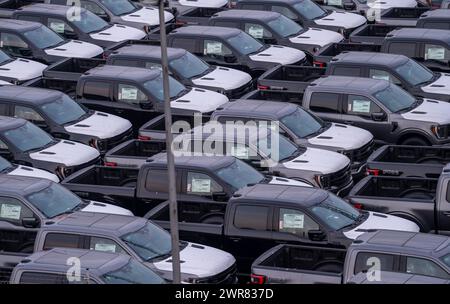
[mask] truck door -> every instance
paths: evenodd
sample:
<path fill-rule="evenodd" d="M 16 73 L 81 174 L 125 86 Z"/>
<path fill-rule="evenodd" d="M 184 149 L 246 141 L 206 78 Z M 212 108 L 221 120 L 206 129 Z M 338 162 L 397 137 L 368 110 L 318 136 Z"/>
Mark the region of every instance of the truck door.
<path fill-rule="evenodd" d="M 437 204 L 438 215 L 437 216 L 438 221 L 436 226 L 441 234 L 450 235 L 450 180 L 448 179 L 442 183 L 442 188 L 440 195 L 438 195 Z"/>
<path fill-rule="evenodd" d="M 340 99 L 342 95 L 338 93 L 318 92 L 312 92 L 309 103 L 309 109 L 315 113 L 319 117 L 326 121 L 335 122 L 342 122 L 341 107 L 341 103 Z"/>

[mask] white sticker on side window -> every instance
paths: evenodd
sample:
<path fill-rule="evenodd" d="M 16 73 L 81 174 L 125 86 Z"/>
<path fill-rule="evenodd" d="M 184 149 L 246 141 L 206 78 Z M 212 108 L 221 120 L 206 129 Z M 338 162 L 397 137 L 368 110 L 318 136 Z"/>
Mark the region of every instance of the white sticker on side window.
<path fill-rule="evenodd" d="M 260 26 L 250 26 L 248 30 L 248 34 L 252 36 L 257 39 L 262 39 L 263 37 L 263 33 L 264 31 L 262 27 Z"/>
<path fill-rule="evenodd" d="M 51 22 L 50 24 L 50 28 L 54 31 L 58 33 L 64 33 L 65 25 L 63 22 Z"/>
<path fill-rule="evenodd" d="M 373 80 L 374 79 L 378 79 L 383 80 L 390 81 L 390 79 L 389 75 L 372 75 Z"/>
<path fill-rule="evenodd" d="M 191 186 L 191 192 L 198 193 L 210 193 L 211 191 L 211 180 L 209 179 L 192 179 Z"/>
<path fill-rule="evenodd" d="M 21 211 L 22 207 L 17 205 L 7 204 L 2 204 L 0 208 L 0 217 L 6 219 L 18 220 L 20 219 Z"/>
<path fill-rule="evenodd" d="M 222 43 L 220 42 L 208 42 L 206 46 L 206 53 L 209 54 L 222 54 Z"/>
<path fill-rule="evenodd" d="M 240 145 L 238 146 L 232 146 L 231 149 L 231 155 L 237 158 L 242 159 L 248 159 L 249 155 L 248 147 Z"/>
<path fill-rule="evenodd" d="M 288 228 L 295 229 L 303 229 L 304 227 L 304 216 L 303 214 L 299 214 L 293 213 L 295 214 L 284 214 L 282 223 L 280 223 L 280 229 L 290 229 Z"/>
<path fill-rule="evenodd" d="M 119 99 L 130 100 L 137 100 L 137 98 L 138 90 L 135 88 L 129 88 L 123 87 L 125 88 L 121 88 L 121 90 L 119 94 Z"/>
<path fill-rule="evenodd" d="M 352 110 L 353 112 L 362 113 L 370 113 L 370 101 L 364 100 L 353 100 L 352 104 L 353 110 Z"/>
<path fill-rule="evenodd" d="M 342 6 L 342 0 L 327 0 L 325 3 L 329 5 Z"/>
<path fill-rule="evenodd" d="M 96 243 L 95 246 L 94 250 L 99 251 L 106 252 L 110 252 L 115 253 L 116 251 L 116 245 L 112 244 L 108 244 Z"/>
<path fill-rule="evenodd" d="M 425 55 L 425 59 L 440 60 L 444 60 L 445 58 L 445 48 L 441 47 L 432 47 L 428 48 L 426 53 Z"/>

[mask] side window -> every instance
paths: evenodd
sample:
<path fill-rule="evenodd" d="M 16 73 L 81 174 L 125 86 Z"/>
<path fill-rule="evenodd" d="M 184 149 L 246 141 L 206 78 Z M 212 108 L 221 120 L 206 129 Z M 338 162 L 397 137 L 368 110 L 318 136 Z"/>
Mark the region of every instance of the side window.
<path fill-rule="evenodd" d="M 9 112 L 9 105 L 4 103 L 0 103 L 0 115 L 8 116 Z"/>
<path fill-rule="evenodd" d="M 124 84 L 119 84 L 118 87 L 118 101 L 119 101 L 132 104 L 139 104 L 142 102 L 148 101 L 148 99 L 146 95 L 140 90 L 136 87 L 132 85 Z"/>
<path fill-rule="evenodd" d="M 5 197 L 0 197 L 0 221 L 4 221 L 18 226 L 22 225 L 21 221 L 25 218 L 29 218 L 34 217 L 33 213 L 30 209 L 17 199 Z"/>
<path fill-rule="evenodd" d="M 289 8 L 284 6 L 278 6 L 274 5 L 273 7 L 272 5 L 272 11 L 277 12 L 291 19 L 297 19 L 297 15 Z"/>
<path fill-rule="evenodd" d="M 279 208 L 279 232 L 284 232 L 294 234 L 302 238 L 308 238 L 308 230 L 319 230 L 319 225 L 315 222 L 307 215 L 300 211 L 291 209 Z"/>
<path fill-rule="evenodd" d="M 86 9 L 97 15 L 106 15 L 106 13 L 100 6 L 93 2 L 89 1 L 81 1 L 81 7 Z"/>
<path fill-rule="evenodd" d="M 369 270 L 370 268 L 374 266 L 373 260 L 378 259 L 381 271 L 387 271 L 392 272 L 397 270 L 395 266 L 395 260 L 396 256 L 387 254 L 383 254 L 370 252 L 361 252 L 357 254 L 354 271 L 354 274 L 357 274 L 361 272 Z"/>
<path fill-rule="evenodd" d="M 66 22 L 60 19 L 50 18 L 48 18 L 47 25 L 48 23 L 48 27 L 57 33 L 62 35 L 70 33 L 74 33 L 74 32 L 73 28 L 69 26 Z"/>
<path fill-rule="evenodd" d="M 197 50 L 196 46 L 197 40 L 192 38 L 173 38 L 171 47 L 178 48 L 182 48 L 191 52 L 197 52 Z"/>
<path fill-rule="evenodd" d="M 326 5 L 338 7 L 343 8 L 343 0 L 324 0 L 324 5 Z"/>
<path fill-rule="evenodd" d="M 147 191 L 164 193 L 168 193 L 168 175 L 167 170 L 161 169 L 152 169 L 148 171 L 148 172 L 145 185 L 145 188 Z M 177 183 L 176 187 L 177 189 L 177 193 L 179 192 L 181 187 L 178 178 L 177 179 Z M 178 172 L 175 173 L 178 174 Z"/>
<path fill-rule="evenodd" d="M 311 97 L 310 106 L 311 111 L 326 113 L 339 113 L 339 94 L 331 93 L 313 93 Z"/>
<path fill-rule="evenodd" d="M 16 17 L 18 18 L 16 19 L 21 20 L 30 21 L 35 22 L 42 23 L 42 20 L 40 16 L 34 16 L 24 15 L 20 15 Z"/>
<path fill-rule="evenodd" d="M 425 22 L 422 27 L 424 28 L 435 29 L 450 29 L 450 23 L 440 22 Z"/>
<path fill-rule="evenodd" d="M 347 105 L 345 108 L 345 112 L 348 114 L 360 116 L 364 117 L 368 117 L 370 118 L 372 113 L 378 113 L 382 112 L 381 108 L 372 101 L 368 99 L 365 97 L 357 95 L 348 95 L 347 101 Z"/>
<path fill-rule="evenodd" d="M 222 42 L 210 40 L 204 40 L 204 47 L 203 54 L 208 56 L 215 57 L 222 57 L 228 55 L 232 55 L 232 54 L 231 50 L 222 43 Z"/>
<path fill-rule="evenodd" d="M 59 247 L 60 248 L 84 248 L 83 243 L 83 236 L 74 234 L 58 233 L 48 233 L 46 236 L 43 248 L 44 250 L 48 250 L 50 249 Z"/>
<path fill-rule="evenodd" d="M 443 279 L 450 279 L 450 275 L 438 265 L 432 261 L 426 259 L 411 257 L 406 257 L 406 273 L 413 274 L 435 277 Z"/>
<path fill-rule="evenodd" d="M 258 230 L 265 231 L 269 230 L 268 226 L 268 222 L 269 208 L 263 206 L 245 205 L 241 205 L 236 208 L 234 220 L 234 226 L 239 229 Z"/>
<path fill-rule="evenodd" d="M 18 36 L 14 34 L 6 33 L 1 33 L 0 38 L 0 47 L 13 54 L 14 55 L 22 56 L 23 55 L 27 55 L 23 53 L 29 51 L 29 47 L 25 41 L 23 40 Z"/>
<path fill-rule="evenodd" d="M 262 25 L 259 24 L 245 23 L 245 32 L 254 37 L 255 39 L 270 38 L 272 37 L 272 34 L 266 30 L 265 29 Z"/>
<path fill-rule="evenodd" d="M 357 67 L 336 67 L 333 72 L 333 75 L 346 76 L 350 76 L 357 77 L 361 75 L 361 69 Z"/>
<path fill-rule="evenodd" d="M 264 10 L 264 5 L 260 4 L 243 4 L 239 6 L 241 7 L 239 8 L 246 10 L 246 9 L 251 10 Z"/>
<path fill-rule="evenodd" d="M 44 118 L 38 113 L 34 110 L 28 107 L 20 106 L 15 106 L 14 109 L 14 117 L 22 118 L 33 122 L 45 122 Z"/>
<path fill-rule="evenodd" d="M 20 278 L 20 283 L 23 284 L 69 284 L 69 282 L 66 275 L 61 274 L 43 273 L 27 271 L 26 271 L 24 272 L 23 272 Z"/>
<path fill-rule="evenodd" d="M 401 84 L 401 81 L 397 78 L 388 72 L 383 70 L 375 69 L 369 69 L 369 77 L 375 79 L 380 79 L 390 81 L 396 84 Z"/>
<path fill-rule="evenodd" d="M 416 44 L 414 43 L 398 42 L 394 42 L 390 44 L 389 49 L 389 53 L 400 54 L 404 55 L 408 57 L 415 57 L 416 55 Z"/>
<path fill-rule="evenodd" d="M 90 99 L 101 100 L 106 101 L 110 101 L 110 94 L 112 87 L 110 83 L 93 81 L 88 81 L 84 84 L 83 93 L 83 98 Z"/>
<path fill-rule="evenodd" d="M 98 237 L 90 237 L 89 248 L 91 250 L 116 253 L 127 254 L 119 244 L 118 244 L 114 241 L 106 238 Z"/>
<path fill-rule="evenodd" d="M 425 52 L 424 56 L 425 60 L 435 60 L 447 62 L 450 60 L 450 50 L 442 46 L 429 44 L 425 44 Z"/>
<path fill-rule="evenodd" d="M 239 28 L 239 24 L 235 23 L 237 22 L 229 21 L 218 21 L 214 20 L 213 23 L 214 26 L 227 27 Z"/>
<path fill-rule="evenodd" d="M 212 194 L 216 192 L 222 192 L 223 188 L 213 179 L 209 176 L 205 174 L 196 172 L 188 172 L 187 175 L 186 192 L 192 194 L 208 195 Z"/>
<path fill-rule="evenodd" d="M 141 63 L 137 60 L 118 59 L 113 58 L 111 63 L 114 65 L 122 66 L 135 67 L 140 67 L 141 65 Z"/>

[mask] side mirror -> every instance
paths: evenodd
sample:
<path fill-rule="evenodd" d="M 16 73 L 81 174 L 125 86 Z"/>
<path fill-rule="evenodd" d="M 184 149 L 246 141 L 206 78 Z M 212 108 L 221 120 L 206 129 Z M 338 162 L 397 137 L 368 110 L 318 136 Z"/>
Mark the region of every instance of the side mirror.
<path fill-rule="evenodd" d="M 377 121 L 384 121 L 386 117 L 386 114 L 382 112 L 377 112 L 379 113 L 372 113 L 371 116 L 372 120 Z"/>
<path fill-rule="evenodd" d="M 77 34 L 71 31 L 69 32 L 64 32 L 63 37 L 64 35 L 67 39 L 71 39 L 75 40 L 79 38 L 78 37 Z"/>
<path fill-rule="evenodd" d="M 37 228 L 39 226 L 40 222 L 37 218 L 33 217 L 22 218 L 22 226 L 26 228 Z"/>
<path fill-rule="evenodd" d="M 272 38 L 265 38 L 263 39 L 265 44 L 278 44 L 276 39 Z"/>
<path fill-rule="evenodd" d="M 224 57 L 224 61 L 227 63 L 235 63 L 237 60 L 236 56 L 232 55 L 225 55 Z"/>
<path fill-rule="evenodd" d="M 312 241 L 322 241 L 324 240 L 326 236 L 324 232 L 320 230 L 309 230 L 308 233 L 308 238 Z"/>
<path fill-rule="evenodd" d="M 104 20 L 104 21 L 109 22 L 110 22 L 110 19 L 108 15 L 106 14 L 98 14 L 97 16 Z"/>
<path fill-rule="evenodd" d="M 30 49 L 26 48 L 21 48 L 19 51 L 20 55 L 24 57 L 33 57 L 33 53 Z"/>
<path fill-rule="evenodd" d="M 212 195 L 213 199 L 217 201 L 223 201 L 227 200 L 228 196 L 227 197 L 227 193 L 222 191 L 223 192 L 213 192 Z"/>
<path fill-rule="evenodd" d="M 356 8 L 356 7 L 355 3 L 351 2 L 344 2 L 343 5 L 344 9 L 347 10 L 355 10 Z"/>

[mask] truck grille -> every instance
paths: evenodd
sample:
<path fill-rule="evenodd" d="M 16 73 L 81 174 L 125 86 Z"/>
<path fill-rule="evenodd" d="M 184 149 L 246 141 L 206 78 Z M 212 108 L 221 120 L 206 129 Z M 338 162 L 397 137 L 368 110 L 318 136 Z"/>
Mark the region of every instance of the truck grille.
<path fill-rule="evenodd" d="M 210 277 L 198 279 L 195 283 L 212 284 L 231 284 L 236 283 L 236 274 L 237 270 L 236 263 L 233 264 L 233 265 L 224 271 L 220 273 Z"/>
<path fill-rule="evenodd" d="M 350 163 L 347 166 L 340 170 L 334 173 L 329 174 L 330 187 L 339 190 L 345 187 L 352 182 L 351 167 Z"/>
<path fill-rule="evenodd" d="M 130 129 L 121 134 L 118 135 L 114 137 L 110 138 L 106 140 L 106 149 L 104 150 L 108 150 L 113 148 L 125 141 L 126 141 L 132 138 L 133 136 L 133 130 L 131 127 Z"/>
<path fill-rule="evenodd" d="M 245 84 L 238 88 L 232 90 L 229 95 L 228 97 L 231 98 L 236 99 L 241 97 L 252 90 L 253 90 L 253 81 L 249 81 L 249 82 Z"/>
<path fill-rule="evenodd" d="M 373 151 L 374 145 L 374 140 L 372 139 L 371 141 L 362 147 L 358 149 L 346 152 L 345 155 L 349 157 L 352 162 L 366 162 L 367 158 L 370 156 Z"/>

